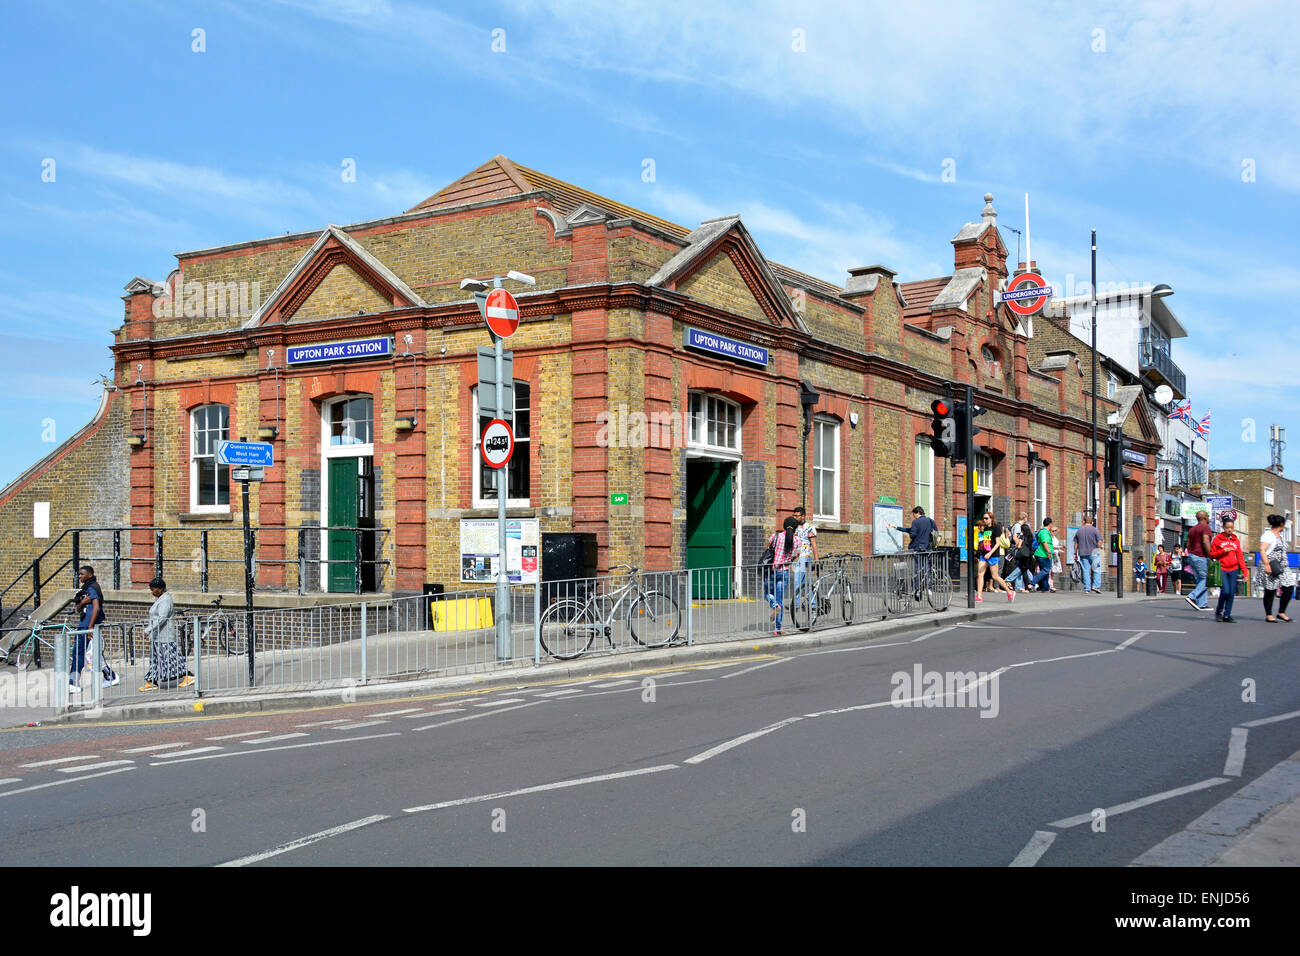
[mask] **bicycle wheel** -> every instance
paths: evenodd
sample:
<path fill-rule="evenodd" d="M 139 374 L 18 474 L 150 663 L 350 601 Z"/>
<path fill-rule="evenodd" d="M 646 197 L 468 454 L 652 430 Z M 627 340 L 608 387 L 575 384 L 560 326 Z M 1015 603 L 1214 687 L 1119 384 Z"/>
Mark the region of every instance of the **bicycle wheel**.
<path fill-rule="evenodd" d="M 599 630 L 589 605 L 570 600 L 563 600 L 555 603 L 544 613 L 539 625 L 541 644 L 548 654 L 562 661 L 579 657 L 589 649 Z"/>
<path fill-rule="evenodd" d="M 908 592 L 910 586 L 906 574 L 899 570 L 892 570 L 886 574 L 884 594 L 884 601 L 887 611 L 892 614 L 900 614 L 911 602 L 911 597 Z"/>
<path fill-rule="evenodd" d="M 939 611 L 946 610 L 950 603 L 953 590 L 952 580 L 946 572 L 936 571 L 931 571 L 928 576 L 926 592 L 927 599 L 933 609 Z"/>
<path fill-rule="evenodd" d="M 808 631 L 815 625 L 818 615 L 818 598 L 816 586 L 810 575 L 805 574 L 802 582 L 797 588 L 792 585 L 791 594 L 787 602 L 791 618 L 796 628 L 802 631 Z"/>
<path fill-rule="evenodd" d="M 840 582 L 841 593 L 840 608 L 842 619 L 845 624 L 853 623 L 853 594 L 852 587 L 847 578 Z"/>
<path fill-rule="evenodd" d="M 641 593 L 629 608 L 627 622 L 630 634 L 636 642 L 647 647 L 662 647 L 678 637 L 682 621 L 679 605 L 671 595 L 660 591 L 648 591 Z"/>
<path fill-rule="evenodd" d="M 228 655 L 237 656 L 247 654 L 247 642 L 233 623 L 224 619 L 218 621 L 216 625 L 216 636 L 221 647 L 226 651 Z"/>

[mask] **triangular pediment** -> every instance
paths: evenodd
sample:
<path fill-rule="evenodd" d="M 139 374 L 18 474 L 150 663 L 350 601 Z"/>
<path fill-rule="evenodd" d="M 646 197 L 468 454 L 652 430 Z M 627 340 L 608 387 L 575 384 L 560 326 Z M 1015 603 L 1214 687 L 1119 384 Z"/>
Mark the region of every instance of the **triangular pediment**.
<path fill-rule="evenodd" d="M 274 322 L 304 321 L 342 315 L 378 312 L 427 304 L 406 283 L 338 226 L 329 225 L 288 273 L 272 294 L 245 324 L 245 329 Z"/>
<path fill-rule="evenodd" d="M 784 288 L 737 215 L 706 221 L 686 238 L 686 246 L 661 267 L 646 283 L 680 292 L 702 302 L 737 314 L 761 323 L 807 331 L 801 317 L 793 308 Z"/>

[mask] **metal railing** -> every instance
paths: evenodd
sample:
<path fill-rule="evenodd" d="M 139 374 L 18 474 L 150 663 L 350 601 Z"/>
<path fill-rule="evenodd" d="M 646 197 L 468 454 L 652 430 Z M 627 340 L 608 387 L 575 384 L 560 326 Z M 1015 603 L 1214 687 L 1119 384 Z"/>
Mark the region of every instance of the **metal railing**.
<path fill-rule="evenodd" d="M 924 589 L 930 568 L 952 590 L 943 552 L 827 556 L 815 566 L 782 572 L 755 565 L 635 573 L 625 571 L 587 578 L 510 587 L 510 645 L 505 658 L 497 655 L 492 588 L 314 607 L 255 610 L 252 616 L 254 663 L 252 687 L 264 689 L 347 688 L 362 684 L 443 675 L 482 673 L 590 654 L 619 654 L 655 647 L 718 642 L 772 635 L 777 582 L 782 578 L 783 635 L 934 611 Z M 110 625 L 94 646 L 121 679 L 115 687 L 104 687 L 98 666 L 90 673 L 93 691 L 70 703 L 76 707 L 168 696 L 192 697 L 249 691 L 247 613 L 241 608 L 178 615 L 176 630 L 193 682 L 184 688 L 177 682 L 141 692 L 151 653 L 140 626 Z M 56 656 L 66 670 L 73 630 L 58 635 Z M 816 618 L 799 612 L 801 596 L 816 603 Z"/>
<path fill-rule="evenodd" d="M 1173 390 L 1177 398 L 1186 397 L 1186 375 L 1165 350 L 1153 347 L 1149 342 L 1142 342 L 1139 349 L 1139 366 L 1142 373 L 1153 369 Z"/>
<path fill-rule="evenodd" d="M 146 559 L 153 575 L 166 576 L 167 569 L 188 566 L 188 578 L 203 594 L 209 591 L 215 572 L 220 584 L 232 590 L 243 590 L 242 528 L 136 527 L 90 527 L 64 530 L 11 581 L 0 592 L 0 624 L 26 609 L 35 610 L 61 575 L 67 575 L 69 587 L 78 588 L 77 569 L 83 564 L 111 565 L 112 589 L 121 590 L 124 564 L 129 578 L 132 566 L 143 560 L 122 554 L 123 535 L 139 534 L 152 534 L 152 554 Z M 297 594 L 307 593 L 309 581 L 318 580 L 321 567 L 344 564 L 352 567 L 351 583 L 353 593 L 362 594 L 363 568 L 372 567 L 377 580 L 389 561 L 382 558 L 360 559 L 367 534 L 376 536 L 375 554 L 382 554 L 382 540 L 390 530 L 378 527 L 312 526 L 261 526 L 252 529 L 254 580 L 259 577 L 259 567 L 285 567 L 285 585 L 259 585 L 259 590 L 287 590 L 288 567 L 295 568 Z M 326 559 L 311 542 L 311 536 L 331 532 L 350 532 L 353 536 L 354 559 Z M 258 551 L 258 535 L 279 532 L 287 539 L 266 547 L 284 552 L 285 557 L 269 557 Z M 227 557 L 214 553 L 212 535 L 233 536 L 235 542 L 220 551 Z M 287 538 L 290 531 L 296 534 L 296 554 L 290 558 Z M 83 544 L 105 549 L 111 541 L 111 552 L 93 555 Z"/>

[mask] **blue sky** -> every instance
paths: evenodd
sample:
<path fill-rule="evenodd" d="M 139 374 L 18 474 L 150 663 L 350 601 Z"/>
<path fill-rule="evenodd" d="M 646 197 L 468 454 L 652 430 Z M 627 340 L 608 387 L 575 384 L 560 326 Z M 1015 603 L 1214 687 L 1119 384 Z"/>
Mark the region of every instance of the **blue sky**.
<path fill-rule="evenodd" d="M 0 482 L 7 482 L 90 419 L 98 402 L 97 376 L 111 369 L 109 330 L 121 323 L 123 286 L 135 275 L 164 279 L 177 252 L 397 214 L 497 153 L 683 224 L 739 211 L 769 258 L 843 285 L 848 267 L 883 262 L 907 281 L 951 272 L 951 238 L 993 191 L 1002 224 L 1023 229 L 1023 193 L 1030 193 L 1034 259 L 1056 284 L 1087 280 L 1090 228 L 1098 229 L 1100 282 L 1169 283 L 1176 293 L 1167 301 L 1190 333 L 1173 345 L 1197 415 L 1213 409 L 1212 467 L 1265 467 L 1269 423 L 1283 424 L 1300 444 L 1299 332 L 1291 310 L 1300 290 L 1300 44 L 1300 4 L 998 4 L 749 4 L 726 8 L 682 2 L 425 4 L 392 0 L 7 5 L 0 15 L 0 74 L 7 90 L 0 136 L 0 346 L 5 352 L 11 406 L 0 420 Z M 340 176 L 346 159 L 356 161 L 355 183 Z M 1256 422 L 1254 442 L 1243 442 L 1244 419 Z M 52 158 L 54 182 L 41 179 Z"/>

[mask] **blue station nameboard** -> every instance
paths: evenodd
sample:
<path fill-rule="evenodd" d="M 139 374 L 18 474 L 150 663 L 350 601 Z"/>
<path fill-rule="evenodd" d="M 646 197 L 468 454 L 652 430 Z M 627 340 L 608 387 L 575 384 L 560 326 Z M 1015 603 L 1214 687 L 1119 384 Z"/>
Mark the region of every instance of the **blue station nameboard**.
<path fill-rule="evenodd" d="M 294 346 L 286 348 L 286 361 L 288 365 L 391 356 L 393 349 L 393 342 L 390 337 L 382 336 L 372 338 L 339 342 Z"/>
<path fill-rule="evenodd" d="M 769 361 L 769 353 L 767 349 L 698 329 L 688 327 L 685 332 L 685 347 L 699 350 L 759 366 L 766 366 Z"/>

